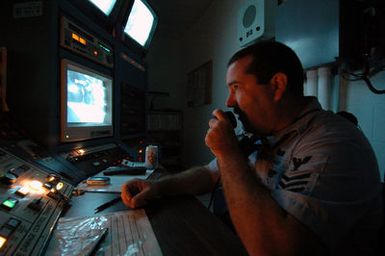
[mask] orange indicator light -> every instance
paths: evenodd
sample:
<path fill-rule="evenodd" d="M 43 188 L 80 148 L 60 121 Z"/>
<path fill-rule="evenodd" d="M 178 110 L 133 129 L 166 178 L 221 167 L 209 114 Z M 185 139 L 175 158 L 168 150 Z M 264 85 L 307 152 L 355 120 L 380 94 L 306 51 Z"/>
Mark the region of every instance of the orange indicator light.
<path fill-rule="evenodd" d="M 7 240 L 7 239 L 1 236 L 0 237 L 0 249 L 3 247 Z"/>
<path fill-rule="evenodd" d="M 55 180 L 55 177 L 53 176 L 49 176 L 47 179 L 48 182 L 51 182 Z"/>
<path fill-rule="evenodd" d="M 72 34 L 72 38 L 77 41 L 79 41 L 79 36 L 77 34 L 73 33 Z"/>
<path fill-rule="evenodd" d="M 86 150 L 82 149 L 78 149 L 77 152 L 79 155 L 84 155 L 86 152 Z"/>
<path fill-rule="evenodd" d="M 85 39 L 81 37 L 79 37 L 79 42 L 84 45 L 88 44 L 87 43 Z"/>

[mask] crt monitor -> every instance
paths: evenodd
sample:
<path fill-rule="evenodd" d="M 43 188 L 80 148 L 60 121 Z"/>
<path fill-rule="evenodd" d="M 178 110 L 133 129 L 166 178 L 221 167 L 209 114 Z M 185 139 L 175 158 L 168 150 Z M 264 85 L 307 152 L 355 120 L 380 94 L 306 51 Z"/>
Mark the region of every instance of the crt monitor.
<path fill-rule="evenodd" d="M 84 66 L 78 64 L 65 59 L 64 58 L 61 62 L 61 142 L 68 142 L 86 140 L 97 138 L 112 136 L 113 132 L 112 113 L 113 113 L 112 90 L 113 81 L 111 77 Z"/>
<path fill-rule="evenodd" d="M 154 33 L 157 23 L 158 18 L 154 11 L 145 0 L 134 0 L 134 2 L 128 16 L 128 19 L 124 27 L 124 33 L 130 37 L 142 47 L 147 49 L 150 43 Z"/>
<path fill-rule="evenodd" d="M 112 33 L 121 9 L 123 5 L 126 0 L 67 0 L 65 1 L 59 1 L 63 12 L 81 19 L 83 15 L 88 18 L 92 20 L 95 24 L 103 30 L 105 30 L 109 33 Z M 74 10 L 70 7 L 75 7 L 80 12 L 73 12 Z"/>
<path fill-rule="evenodd" d="M 116 0 L 87 0 L 89 1 L 93 4 L 99 9 L 107 16 L 110 15 L 111 12 L 116 2 Z"/>

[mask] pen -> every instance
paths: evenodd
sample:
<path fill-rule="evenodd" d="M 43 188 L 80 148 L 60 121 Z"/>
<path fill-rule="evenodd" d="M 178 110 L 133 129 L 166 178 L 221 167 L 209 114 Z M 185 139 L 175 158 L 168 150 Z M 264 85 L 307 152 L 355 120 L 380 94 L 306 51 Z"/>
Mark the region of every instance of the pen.
<path fill-rule="evenodd" d="M 121 197 L 119 197 L 121 196 L 117 197 L 101 205 L 96 208 L 95 207 L 94 213 L 97 213 L 104 210 L 105 209 L 115 204 L 120 201 L 121 201 Z"/>

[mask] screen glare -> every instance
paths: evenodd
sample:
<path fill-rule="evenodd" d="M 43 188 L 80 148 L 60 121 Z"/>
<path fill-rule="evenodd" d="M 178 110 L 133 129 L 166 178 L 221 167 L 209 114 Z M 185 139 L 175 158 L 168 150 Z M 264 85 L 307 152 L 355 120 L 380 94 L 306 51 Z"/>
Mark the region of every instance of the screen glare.
<path fill-rule="evenodd" d="M 109 15 L 111 12 L 116 1 L 117 0 L 88 0 L 91 2 L 102 11 L 105 15 Z"/>
<path fill-rule="evenodd" d="M 126 33 L 132 38 L 140 44 L 140 45 L 145 46 L 150 34 L 153 25 L 154 19 L 153 15 L 147 6 L 143 2 L 139 0 L 135 0 L 135 1 L 130 14 L 126 25 L 124 31 Z"/>
<path fill-rule="evenodd" d="M 69 124 L 74 123 L 78 124 L 80 123 L 111 124 L 110 116 L 108 112 L 109 106 L 108 89 L 103 80 L 83 73 L 72 70 L 68 70 L 67 85 L 67 121 Z"/>

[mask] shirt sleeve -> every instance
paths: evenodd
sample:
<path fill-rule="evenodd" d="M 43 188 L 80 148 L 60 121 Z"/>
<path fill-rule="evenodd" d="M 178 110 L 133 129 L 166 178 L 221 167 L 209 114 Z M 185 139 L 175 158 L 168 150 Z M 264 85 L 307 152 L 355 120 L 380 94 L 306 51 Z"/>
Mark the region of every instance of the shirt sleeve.
<path fill-rule="evenodd" d="M 315 233 L 331 251 L 354 233 L 354 239 L 359 243 L 363 243 L 375 234 L 375 230 L 381 225 L 380 201 L 381 189 L 376 162 L 369 145 L 365 143 L 354 144 L 354 140 L 346 139 L 341 136 L 332 138 L 332 142 L 320 137 L 309 137 L 310 141 L 304 142 L 291 152 L 290 160 L 284 171 L 280 176 L 276 187 L 272 189 L 271 195 L 280 206 Z"/>
<path fill-rule="evenodd" d="M 211 172 L 218 172 L 219 170 L 217 162 L 217 159 L 215 158 L 209 162 L 205 167 Z"/>

